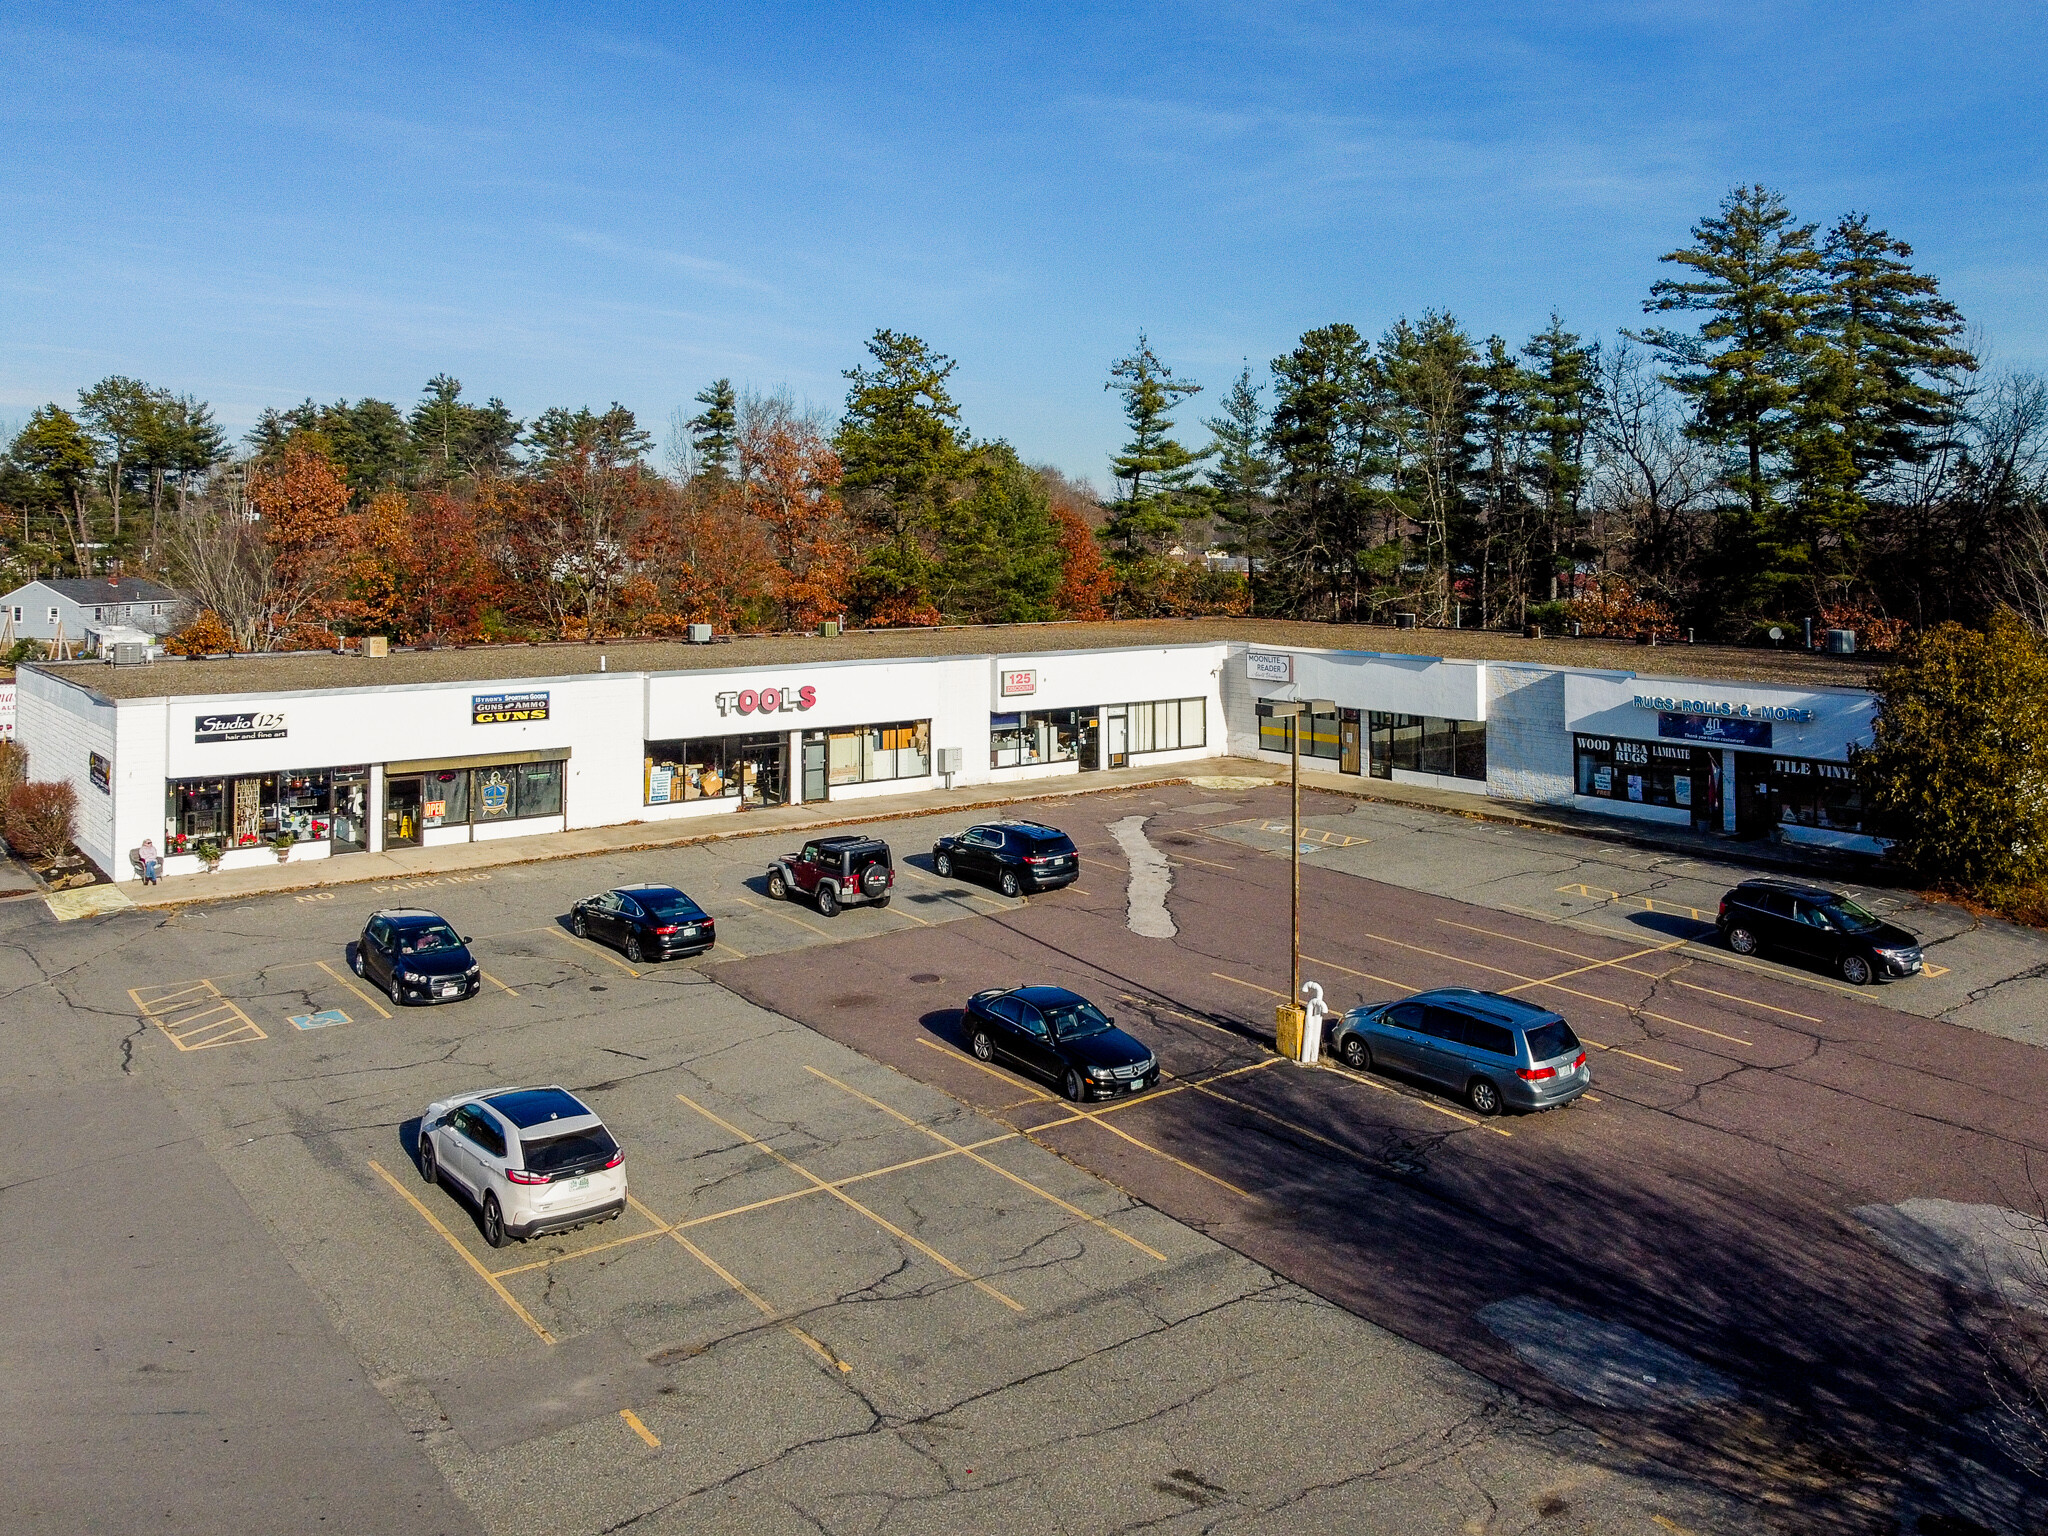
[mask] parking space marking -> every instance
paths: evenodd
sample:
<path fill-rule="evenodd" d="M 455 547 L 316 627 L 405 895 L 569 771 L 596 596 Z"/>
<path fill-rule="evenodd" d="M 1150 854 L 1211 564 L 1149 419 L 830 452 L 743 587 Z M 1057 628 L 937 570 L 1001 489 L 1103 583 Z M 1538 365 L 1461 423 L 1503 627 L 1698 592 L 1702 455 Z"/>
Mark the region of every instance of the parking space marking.
<path fill-rule="evenodd" d="M 1710 925 L 1713 920 L 1704 916 L 1702 909 L 1674 902 L 1662 902 L 1654 898 L 1643 896 L 1625 896 L 1612 890 L 1579 884 L 1568 884 L 1556 888 L 1559 894 L 1576 893 L 1587 899 L 1606 905 L 1640 903 L 1645 911 L 1687 915 L 1697 922 Z"/>
<path fill-rule="evenodd" d="M 1299 830 L 1303 839 L 1314 841 L 1330 847 L 1345 847 L 1366 844 L 1370 839 L 1303 825 Z M 1292 831 L 1292 824 L 1268 821 L 1261 821 L 1258 830 L 1266 832 L 1285 833 Z M 1250 825 L 1249 820 L 1225 825 Z"/>
<path fill-rule="evenodd" d="M 635 977 L 639 977 L 642 973 L 623 960 L 611 954 L 593 941 L 577 939 L 573 933 L 548 924 L 541 931 L 553 933 L 581 953 L 587 949 L 595 951 L 598 956 Z"/>
<path fill-rule="evenodd" d="M 1169 862 L 1185 862 L 1227 872 L 1236 872 L 1236 866 L 1203 859 L 1183 853 L 1176 853 L 1170 857 Z"/>
<path fill-rule="evenodd" d="M 494 976 L 480 968 L 480 973 L 484 980 L 508 995 L 518 996 L 517 991 Z"/>
<path fill-rule="evenodd" d="M 268 1039 L 267 1033 L 237 1005 L 224 997 L 210 979 L 197 982 L 129 989 L 130 996 L 140 1014 L 162 1032 L 180 1052 L 187 1052 Z"/>
<path fill-rule="evenodd" d="M 647 1427 L 631 1409 L 622 1409 L 619 1414 L 626 1424 L 649 1448 L 659 1449 L 662 1443 Z"/>
<path fill-rule="evenodd" d="M 337 970 L 326 961 L 322 960 L 313 963 L 320 969 L 364 1003 L 375 1010 L 383 1018 L 388 1019 L 393 1016 L 380 1002 L 343 973 Z"/>
<path fill-rule="evenodd" d="M 936 1250 L 759 1139 L 748 1134 L 685 1095 L 678 1093 L 678 1100 L 732 1135 L 762 1151 L 795 1174 L 828 1193 L 851 1209 L 864 1216 L 960 1279 L 966 1281 L 1019 1314 L 1026 1310 L 1021 1304 L 984 1280 L 972 1275 Z"/>
<path fill-rule="evenodd" d="M 1155 1000 L 1123 992 L 1120 996 L 1123 1001 L 1133 1005 L 1165 1013 L 1222 1034 L 1241 1044 L 1249 1044 L 1242 1035 L 1212 1021 Z"/>
<path fill-rule="evenodd" d="M 1543 978 L 1526 981 L 1505 989 L 1508 994 L 1533 986 L 1549 986 L 1567 978 L 1609 967 L 1635 971 L 1622 962 L 1670 951 L 1684 946 L 1689 940 L 1679 940 L 1671 943 L 1645 948 L 1605 961 L 1595 961 Z"/>
<path fill-rule="evenodd" d="M 344 1025 L 351 1023 L 349 1016 L 341 1009 L 328 1009 L 301 1016 L 288 1016 L 288 1022 L 301 1031 Z"/>
<path fill-rule="evenodd" d="M 422 1217 L 523 1322 L 545 1343 L 551 1346 L 558 1341 L 457 1238 L 433 1212 L 373 1158 L 368 1165 Z"/>
<path fill-rule="evenodd" d="M 1166 1261 L 1166 1256 L 1138 1239 L 1044 1189 L 1034 1182 L 1006 1169 L 928 1126 L 808 1064 L 806 1070 L 906 1125 L 937 1141 L 974 1162 L 1031 1191 L 1055 1206 L 1129 1244 L 1162 1263 Z"/>
<path fill-rule="evenodd" d="M 780 917 L 826 939 L 836 941 L 835 935 L 790 913 L 782 911 L 778 908 L 764 907 L 743 897 L 736 899 L 753 911 Z"/>
<path fill-rule="evenodd" d="M 732 956 L 739 959 L 746 959 L 750 957 L 746 953 L 738 950 L 723 940 L 714 940 L 714 948 L 723 950 Z"/>
<path fill-rule="evenodd" d="M 1034 1095 L 1037 1102 L 1064 1102 L 1026 1082 L 1022 1082 L 1012 1073 L 979 1061 L 969 1055 L 920 1036 L 916 1042 L 943 1054 L 950 1059 L 958 1060 L 1014 1086 L 1023 1087 Z"/>

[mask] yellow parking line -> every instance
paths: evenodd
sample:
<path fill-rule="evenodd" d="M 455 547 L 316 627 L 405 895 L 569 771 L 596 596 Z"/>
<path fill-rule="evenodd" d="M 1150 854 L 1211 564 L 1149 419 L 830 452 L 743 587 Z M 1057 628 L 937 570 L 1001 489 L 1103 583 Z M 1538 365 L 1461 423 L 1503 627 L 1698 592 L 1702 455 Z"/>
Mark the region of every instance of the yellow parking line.
<path fill-rule="evenodd" d="M 829 940 L 835 939 L 835 935 L 790 913 L 782 911 L 778 908 L 764 907 L 745 898 L 735 898 L 753 910 L 780 917 Z"/>
<path fill-rule="evenodd" d="M 942 1053 L 950 1059 L 957 1060 L 1013 1085 L 1023 1087 L 1042 1102 L 1059 1102 L 1055 1096 L 1019 1079 L 1012 1073 L 979 1061 L 969 1054 L 955 1050 L 920 1036 L 917 1043 Z"/>
<path fill-rule="evenodd" d="M 593 950 L 606 961 L 636 977 L 640 976 L 641 972 L 604 949 L 594 941 L 578 939 L 571 933 L 556 927 L 548 927 L 544 931 L 551 932 L 581 952 Z"/>
<path fill-rule="evenodd" d="M 1164 1254 L 1097 1217 L 1055 1195 L 1033 1182 L 1008 1170 L 886 1104 L 807 1064 L 806 1070 L 899 1121 L 938 1141 L 972 1161 L 1037 1194 L 1071 1215 L 1100 1228 L 1161 1262 L 1167 1262 Z"/>
<path fill-rule="evenodd" d="M 1203 859 L 1183 853 L 1178 853 L 1172 856 L 1172 862 L 1185 862 L 1204 866 L 1213 869 L 1229 872 L 1236 872 L 1236 866 Z"/>
<path fill-rule="evenodd" d="M 1239 1034 L 1211 1021 L 1154 1000 L 1125 993 L 1120 995 L 1125 1002 L 1166 1013 L 1223 1034 L 1242 1043 L 1246 1043 Z"/>
<path fill-rule="evenodd" d="M 630 1429 L 631 1428 L 649 1448 L 660 1449 L 661 1442 L 647 1427 L 631 1409 L 621 1409 L 620 1415 Z"/>
<path fill-rule="evenodd" d="M 388 1019 L 393 1016 L 382 1003 L 348 976 L 322 959 L 314 963 L 322 970 L 360 1000 L 377 1011 L 381 1017 Z"/>
<path fill-rule="evenodd" d="M 1507 994 L 1532 986 L 1547 986 L 1570 977 L 1605 968 L 1635 969 L 1625 966 L 1623 962 L 1665 952 L 1682 947 L 1689 941 L 1679 940 L 1671 943 L 1645 948 L 1608 960 L 1597 960 L 1547 977 L 1525 981 L 1506 989 Z"/>
<path fill-rule="evenodd" d="M 1213 977 L 1287 1001 L 1289 996 L 1285 993 L 1223 973 L 1211 973 Z"/>
<path fill-rule="evenodd" d="M 1318 1065 L 1323 1069 L 1349 1081 L 1391 1093 L 1404 1100 L 1421 1106 L 1470 1126 L 1505 1137 L 1512 1137 L 1513 1133 L 1417 1094 L 1409 1093 L 1391 1085 L 1381 1083 L 1325 1060 Z"/>
<path fill-rule="evenodd" d="M 482 971 L 480 967 L 480 973 L 485 980 L 503 992 L 509 995 L 518 995 L 516 990 L 507 985 L 486 971 Z"/>
<path fill-rule="evenodd" d="M 749 957 L 746 952 L 741 952 L 721 939 L 714 941 L 714 948 L 722 949 L 737 958 L 744 959 Z"/>
<path fill-rule="evenodd" d="M 518 1317 L 546 1344 L 553 1345 L 558 1341 L 453 1234 L 427 1206 L 373 1158 L 368 1165 L 421 1215 Z"/>
<path fill-rule="evenodd" d="M 680 1092 L 677 1099 L 740 1140 L 755 1147 L 858 1213 L 867 1217 L 899 1240 L 912 1247 L 960 1279 L 966 1281 L 1016 1312 L 1025 1312 L 1023 1305 L 988 1283 L 972 1275 L 932 1247 L 896 1225 L 759 1139 L 751 1136 Z M 679 1233 L 671 1233 L 679 1241 L 683 1241 Z"/>

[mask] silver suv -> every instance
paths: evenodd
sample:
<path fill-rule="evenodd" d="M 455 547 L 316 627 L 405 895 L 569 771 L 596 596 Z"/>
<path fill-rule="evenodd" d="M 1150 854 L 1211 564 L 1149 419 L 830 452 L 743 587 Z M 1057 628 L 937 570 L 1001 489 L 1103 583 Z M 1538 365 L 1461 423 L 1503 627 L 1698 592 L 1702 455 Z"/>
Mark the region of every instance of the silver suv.
<path fill-rule="evenodd" d="M 1506 1106 L 1530 1111 L 1568 1104 L 1591 1087 L 1591 1070 L 1582 1045 L 1562 1016 L 1513 997 L 1456 987 L 1425 992 L 1394 1002 L 1365 1005 L 1348 1011 L 1333 1029 L 1327 1048 L 1347 1065 L 1358 1070 L 1383 1068 L 1428 1080 L 1461 1096 L 1479 1115 L 1492 1116 Z"/>

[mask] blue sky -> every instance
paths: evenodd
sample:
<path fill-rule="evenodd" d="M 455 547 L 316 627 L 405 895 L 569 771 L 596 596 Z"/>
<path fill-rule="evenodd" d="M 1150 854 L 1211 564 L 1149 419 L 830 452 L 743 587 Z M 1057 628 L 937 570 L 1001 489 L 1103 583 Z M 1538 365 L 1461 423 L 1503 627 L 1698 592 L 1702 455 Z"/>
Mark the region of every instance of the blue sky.
<path fill-rule="evenodd" d="M 1345 319 L 1369 334 L 1432 307 L 1519 343 L 1555 310 L 1591 336 L 1635 323 L 1658 262 L 1735 182 L 1765 181 L 1811 221 L 1859 208 L 1917 248 L 1998 366 L 2048 369 L 2042 65 L 2048 10 L 2020 5 L 1586 3 L 1549 5 L 689 6 L 11 6 L 0 19 L 0 421 L 117 371 L 205 398 L 239 431 L 266 405 L 375 395 L 407 405 L 443 370 L 528 418 L 549 405 L 625 403 L 663 435 L 673 409 L 718 375 L 836 411 L 865 338 L 880 326 L 917 333 L 953 357 L 968 426 L 1100 483 L 1121 427 L 1106 370 L 1144 328 L 1167 363 L 1209 387 L 1181 417 L 1189 439 L 1245 358 L 1261 368 L 1308 327 Z"/>

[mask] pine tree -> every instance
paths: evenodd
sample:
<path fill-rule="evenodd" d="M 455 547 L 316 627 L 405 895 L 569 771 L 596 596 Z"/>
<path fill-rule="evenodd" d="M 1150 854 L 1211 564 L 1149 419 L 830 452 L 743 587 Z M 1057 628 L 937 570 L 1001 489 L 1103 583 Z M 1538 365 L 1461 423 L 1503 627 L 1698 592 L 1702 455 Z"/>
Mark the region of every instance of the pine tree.
<path fill-rule="evenodd" d="M 1548 598 L 1558 598 L 1558 576 L 1576 563 L 1581 524 L 1581 500 L 1586 478 L 1585 450 L 1599 396 L 1597 343 L 1588 347 L 1579 336 L 1566 330 L 1554 311 L 1548 327 L 1530 340 L 1521 353 L 1533 365 L 1528 375 L 1529 428 L 1535 439 L 1533 465 L 1545 519 Z"/>
<path fill-rule="evenodd" d="M 1203 422 L 1213 435 L 1214 466 L 1206 473 L 1220 520 L 1227 531 L 1225 548 L 1235 554 L 1248 554 L 1259 542 L 1276 471 L 1266 446 L 1266 419 L 1260 400 L 1261 387 L 1253 382 L 1252 370 L 1245 366 L 1224 399 L 1222 414 Z"/>
<path fill-rule="evenodd" d="M 1474 454 L 1472 436 L 1479 361 L 1470 341 L 1451 315 L 1430 311 L 1417 323 L 1399 320 L 1379 344 L 1378 363 L 1389 397 L 1388 419 L 1396 452 L 1395 483 L 1401 506 L 1420 532 L 1410 560 L 1423 566 L 1422 614 L 1426 622 L 1449 625 L 1453 618 L 1453 569 L 1469 516 L 1466 481 Z"/>
<path fill-rule="evenodd" d="M 1500 617 L 1524 623 L 1533 585 L 1555 566 L 1543 504 L 1531 496 L 1531 480 L 1542 480 L 1531 460 L 1533 375 L 1521 366 L 1500 336 L 1488 337 L 1484 361 L 1475 378 L 1474 418 L 1479 460 L 1472 477 L 1474 498 L 1480 512 L 1476 554 L 1478 622 L 1483 626 Z M 1550 595 L 1555 596 L 1555 574 L 1549 574 Z"/>
<path fill-rule="evenodd" d="M 1268 568 L 1259 584 L 1261 600 L 1299 614 L 1333 619 L 1362 617 L 1370 604 L 1366 581 L 1378 582 L 1387 572 L 1391 503 L 1377 494 L 1371 480 L 1386 467 L 1385 384 L 1370 347 L 1352 325 L 1340 323 L 1305 332 L 1293 351 L 1271 363 L 1277 389 L 1266 441 L 1277 467 L 1274 507 L 1266 530 Z"/>
<path fill-rule="evenodd" d="M 737 398 L 731 380 L 721 377 L 693 397 L 705 409 L 685 423 L 701 474 L 715 481 L 730 479 L 737 436 Z"/>
<path fill-rule="evenodd" d="M 1124 494 L 1110 503 L 1110 520 L 1101 535 L 1125 558 L 1161 553 L 1186 520 L 1203 512 L 1201 493 L 1194 485 L 1195 470 L 1214 450 L 1190 451 L 1171 436 L 1175 424 L 1169 414 L 1180 400 L 1201 392 L 1199 383 L 1178 378 L 1156 357 L 1142 331 L 1135 352 L 1113 364 L 1105 389 L 1120 393 L 1131 438 L 1111 463 L 1111 475 L 1124 489 Z"/>

